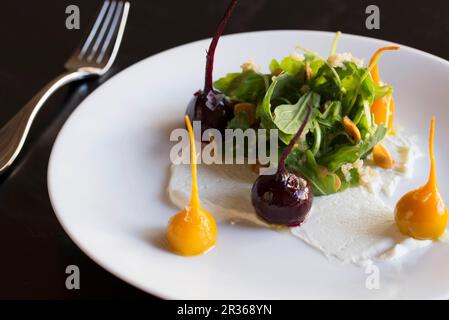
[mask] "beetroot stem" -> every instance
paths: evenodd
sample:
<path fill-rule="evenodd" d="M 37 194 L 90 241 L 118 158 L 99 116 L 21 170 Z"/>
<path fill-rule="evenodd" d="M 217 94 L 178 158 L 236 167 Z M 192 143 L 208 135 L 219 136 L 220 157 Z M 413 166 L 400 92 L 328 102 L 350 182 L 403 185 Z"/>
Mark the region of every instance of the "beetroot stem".
<path fill-rule="evenodd" d="M 218 43 L 219 38 L 220 38 L 229 19 L 238 1 L 239 0 L 232 0 L 228 7 L 226 12 L 220 23 L 217 28 L 208 50 L 207 55 L 205 77 L 204 93 L 206 94 L 213 89 L 213 77 L 212 79 L 215 50 Z"/>

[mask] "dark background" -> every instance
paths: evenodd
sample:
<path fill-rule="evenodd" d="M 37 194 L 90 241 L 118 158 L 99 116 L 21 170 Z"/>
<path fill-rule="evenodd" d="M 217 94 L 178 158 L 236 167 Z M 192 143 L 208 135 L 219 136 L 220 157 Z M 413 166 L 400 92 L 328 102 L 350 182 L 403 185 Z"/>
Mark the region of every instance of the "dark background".
<path fill-rule="evenodd" d="M 72 85 L 62 89 L 45 104 L 33 126 L 30 137 L 19 159 L 12 169 L 0 178 L 0 299 L 62 299 L 153 298 L 111 275 L 96 264 L 76 247 L 57 222 L 48 197 L 46 179 L 48 159 L 54 139 L 66 119 L 83 99 L 110 76 L 133 63 L 163 50 L 198 39 L 210 37 L 229 0 L 163 0 L 131 1 L 130 16 L 118 58 L 112 70 L 106 77 L 81 85 Z M 346 32 L 384 39 L 411 46 L 449 59 L 449 2 L 443 0 L 415 1 L 392 0 L 372 1 L 338 0 L 241 0 L 225 33 L 272 29 L 308 29 Z M 63 70 L 62 66 L 89 27 L 101 2 L 93 0 L 24 1 L 3 0 L 0 6 L 0 126 L 20 109 L 44 84 Z M 81 30 L 66 30 L 65 25 L 65 7 L 71 4 L 78 5 L 81 12 Z M 65 289 L 65 267 L 71 264 L 79 266 L 81 273 L 81 290 L 70 290 Z M 365 25 L 365 9 L 371 3 L 380 7 L 381 30 L 366 30 Z"/>

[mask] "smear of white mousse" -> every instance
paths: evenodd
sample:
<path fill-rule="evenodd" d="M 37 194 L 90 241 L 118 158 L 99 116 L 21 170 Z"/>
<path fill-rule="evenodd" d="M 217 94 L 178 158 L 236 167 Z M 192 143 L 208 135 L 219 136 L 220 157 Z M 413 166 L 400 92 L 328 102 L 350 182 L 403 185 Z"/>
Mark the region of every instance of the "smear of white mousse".
<path fill-rule="evenodd" d="M 360 263 L 377 257 L 389 260 L 396 259 L 415 249 L 429 245 L 432 241 L 419 241 L 408 238 L 400 234 L 394 222 L 394 209 L 386 205 L 379 195 L 382 190 L 386 194 L 391 194 L 396 187 L 399 179 L 408 177 L 417 153 L 410 141 L 399 136 L 384 139 L 384 145 L 389 149 L 396 161 L 395 169 L 386 170 L 376 167 L 369 163 L 374 173 L 373 178 L 365 185 L 328 196 L 315 197 L 312 209 L 307 219 L 301 226 L 291 228 L 291 233 L 329 257 L 333 256 L 344 262 Z M 213 214 L 218 221 L 238 222 L 243 220 L 260 226 L 269 227 L 265 222 L 258 218 L 251 203 L 251 188 L 257 176 L 248 165 L 210 165 L 200 164 L 198 168 L 198 178 L 200 197 L 204 208 Z M 189 165 L 172 165 L 168 192 L 171 200 L 178 208 L 184 208 L 189 202 L 191 186 L 191 173 Z"/>
<path fill-rule="evenodd" d="M 212 213 L 217 221 L 223 221 L 236 222 L 241 220 L 263 226 L 269 226 L 257 217 L 251 202 L 251 188 L 258 175 L 252 172 L 249 165 L 228 165 L 224 164 L 220 165 L 216 164 L 208 165 L 202 164 L 197 166 L 198 176 L 198 185 L 201 203 L 206 210 Z M 191 172 L 190 165 L 181 165 L 171 165 L 171 175 L 168 188 L 169 197 L 176 206 L 181 209 L 187 206 L 190 198 L 191 184 Z"/>
<path fill-rule="evenodd" d="M 403 255 L 416 247 L 428 245 L 430 242 L 424 244 L 416 240 L 415 246 L 407 241 L 408 239 L 399 232 L 394 221 L 394 213 L 392 208 L 388 206 L 376 195 L 362 187 L 358 187 L 339 193 L 315 198 L 312 209 L 306 222 L 300 227 L 291 228 L 292 233 L 313 247 L 317 248 L 327 256 L 333 256 L 345 262 L 359 263 L 365 260 L 378 257 L 388 251 L 389 255 L 382 255 L 386 259 L 394 258 L 399 254 Z"/>
<path fill-rule="evenodd" d="M 365 160 L 366 167 L 373 169 L 373 176 L 370 182 L 365 185 L 367 189 L 374 193 L 382 192 L 386 196 L 391 197 L 396 189 L 399 181 L 402 179 L 409 179 L 413 174 L 414 161 L 421 155 L 416 143 L 416 137 L 408 137 L 403 133 L 401 132 L 394 136 L 386 136 L 382 142 L 389 152 L 394 160 L 394 167 L 388 170 L 377 167 L 370 159 Z"/>

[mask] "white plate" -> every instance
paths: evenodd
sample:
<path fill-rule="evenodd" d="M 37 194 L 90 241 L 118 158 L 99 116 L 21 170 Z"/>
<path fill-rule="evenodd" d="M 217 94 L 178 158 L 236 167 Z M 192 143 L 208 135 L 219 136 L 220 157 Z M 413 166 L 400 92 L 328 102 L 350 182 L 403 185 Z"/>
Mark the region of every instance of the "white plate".
<path fill-rule="evenodd" d="M 203 40 L 178 47 L 145 59 L 115 76 L 88 97 L 72 115 L 58 136 L 51 156 L 48 173 L 49 193 L 56 215 L 68 234 L 85 253 L 111 273 L 141 289 L 164 298 L 194 299 L 199 298 L 262 298 L 285 299 L 323 298 L 449 298 L 449 256 L 446 245 L 436 244 L 430 249 L 417 252 L 399 265 L 380 264 L 380 289 L 366 289 L 367 270 L 353 265 L 344 265 L 328 260 L 318 252 L 287 233 L 246 226 L 219 225 L 218 246 L 205 256 L 190 258 L 180 257 L 167 251 L 164 244 L 165 230 L 169 217 L 178 211 L 168 201 L 166 193 L 170 150 L 169 134 L 172 129 L 182 126 L 185 108 L 194 91 L 202 87 L 205 53 L 210 40 Z M 399 52 L 387 52 L 382 56 L 380 66 L 382 78 L 394 86 L 397 112 L 396 121 L 413 133 L 421 135 L 421 149 L 426 152 L 430 115 L 437 115 L 436 146 L 439 182 L 443 197 L 449 201 L 448 163 L 449 149 L 444 147 L 444 139 L 449 136 L 449 89 L 449 62 L 417 50 L 403 46 Z M 267 66 L 271 59 L 285 57 L 298 43 L 323 55 L 327 55 L 334 33 L 308 31 L 263 31 L 225 36 L 220 40 L 214 69 L 216 78 L 228 72 L 238 71 L 241 63 L 252 56 L 260 65 Z M 390 43 L 384 41 L 343 34 L 338 52 L 352 52 L 355 56 L 369 59 L 375 50 Z M 402 183 L 392 200 L 392 205 L 405 191 L 424 183 L 429 166 L 425 157 L 418 161 L 414 179 Z"/>

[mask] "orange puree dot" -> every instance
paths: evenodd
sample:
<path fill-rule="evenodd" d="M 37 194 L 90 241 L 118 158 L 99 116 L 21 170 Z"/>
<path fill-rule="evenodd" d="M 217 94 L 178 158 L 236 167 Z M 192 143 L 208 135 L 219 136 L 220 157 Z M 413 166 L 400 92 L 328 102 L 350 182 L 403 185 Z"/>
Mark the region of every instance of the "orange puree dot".
<path fill-rule="evenodd" d="M 189 118 L 185 115 L 185 121 L 189 132 L 191 159 L 192 182 L 191 197 L 189 206 L 179 212 L 170 219 L 167 230 L 167 237 L 171 250 L 178 254 L 186 256 L 192 256 L 201 254 L 213 247 L 216 242 L 216 236 L 217 230 L 216 223 L 212 215 L 201 207 L 199 198 L 197 182 L 196 157 L 195 145 L 193 131 Z"/>
<path fill-rule="evenodd" d="M 400 231 L 404 234 L 420 240 L 429 239 L 437 240 L 444 232 L 448 221 L 448 211 L 439 192 L 436 177 L 436 168 L 434 156 L 434 138 L 435 118 L 433 117 L 431 123 L 429 147 L 430 161 L 430 173 L 428 181 L 425 185 L 404 195 L 397 204 L 395 210 L 395 221 Z"/>

